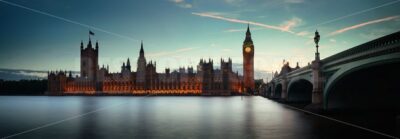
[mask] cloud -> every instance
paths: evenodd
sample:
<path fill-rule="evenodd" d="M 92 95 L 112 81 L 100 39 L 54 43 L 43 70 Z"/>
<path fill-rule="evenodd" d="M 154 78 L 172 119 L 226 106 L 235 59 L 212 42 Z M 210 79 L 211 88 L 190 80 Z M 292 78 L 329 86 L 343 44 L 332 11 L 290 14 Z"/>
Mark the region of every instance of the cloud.
<path fill-rule="evenodd" d="M 298 36 L 306 36 L 310 34 L 310 32 L 306 31 L 302 31 L 295 34 Z"/>
<path fill-rule="evenodd" d="M 222 49 L 223 52 L 228 52 L 232 51 L 232 49 Z"/>
<path fill-rule="evenodd" d="M 244 4 L 244 0 L 224 0 L 224 2 L 230 5 L 236 6 L 240 6 Z"/>
<path fill-rule="evenodd" d="M 369 30 L 369 31 L 364 33 L 360 33 L 360 36 L 366 39 L 371 40 L 378 38 L 391 33 L 392 32 L 397 30 L 398 29 L 390 28 L 378 28 L 380 29 L 375 29 Z"/>
<path fill-rule="evenodd" d="M 333 32 L 329 34 L 331 36 L 336 35 L 352 30 L 360 28 L 368 25 L 375 24 L 387 21 L 396 20 L 394 19 L 399 19 L 400 16 L 391 16 L 383 18 L 370 21 L 362 23 L 347 27 L 334 31 Z"/>
<path fill-rule="evenodd" d="M 151 57 L 157 57 L 171 55 L 179 54 L 180 53 L 189 51 L 200 48 L 198 47 L 187 47 L 189 48 L 184 48 L 178 49 L 174 51 L 165 51 L 153 53 L 149 53 L 148 56 Z"/>
<path fill-rule="evenodd" d="M 227 12 L 220 12 L 210 11 L 212 12 L 208 11 L 210 12 L 203 12 L 203 14 L 205 14 L 219 16 L 232 18 L 236 18 L 240 16 L 241 11 Z"/>
<path fill-rule="evenodd" d="M 197 49 L 197 47 L 190 47 L 186 48 L 176 49 L 178 50 L 174 51 L 179 53 L 180 52 L 184 52 L 189 51 L 195 49 Z"/>
<path fill-rule="evenodd" d="M 309 34 L 309 32 L 305 31 L 304 31 L 297 33 L 291 31 L 293 27 L 297 27 L 298 26 L 302 23 L 302 19 L 295 17 L 291 19 L 282 23 L 279 27 L 281 31 L 288 32 L 289 32 L 298 36 L 304 37 L 305 35 Z M 227 29 L 229 30 L 225 30 L 224 32 L 244 32 L 248 29 Z M 253 32 L 255 30 L 263 30 L 267 28 L 263 27 L 261 28 L 252 28 Z"/>
<path fill-rule="evenodd" d="M 337 42 L 335 39 L 332 38 L 328 40 L 331 42 L 335 42 L 333 43 Z"/>
<path fill-rule="evenodd" d="M 246 29 L 228 29 L 223 32 L 244 32 L 248 30 Z M 253 31 L 258 30 L 262 30 L 266 28 L 253 28 L 251 30 Z"/>
<path fill-rule="evenodd" d="M 233 18 L 229 18 L 217 15 L 215 15 L 207 13 L 198 13 L 194 12 L 191 14 L 195 15 L 205 17 L 216 19 L 222 20 L 235 23 L 248 24 L 249 24 L 261 27 L 268 29 L 272 29 L 281 31 L 291 33 L 295 33 L 289 30 L 292 26 L 291 24 L 289 27 L 284 26 L 284 27 L 279 26 L 275 26 L 261 23 L 257 22 L 250 21 L 237 19 Z"/>
<path fill-rule="evenodd" d="M 286 31 L 290 31 L 291 29 L 292 28 L 297 26 L 302 23 L 302 19 L 295 17 L 285 22 L 281 25 L 281 28 Z"/>
<path fill-rule="evenodd" d="M 174 3 L 178 6 L 182 8 L 191 8 L 194 6 L 192 4 L 188 3 L 184 0 L 169 0 Z"/>
<path fill-rule="evenodd" d="M 102 32 L 118 37 L 134 41 L 138 42 L 140 40 L 124 35 L 122 35 L 118 33 L 112 32 L 108 30 L 106 30 L 102 28 L 98 28 L 98 27 L 86 24 L 76 21 L 72 20 L 59 16 L 45 12 L 40 10 L 34 9 L 24 6 L 11 2 L 3 0 L 0 0 L 0 2 L 16 7 L 23 9 L 39 14 L 47 16 L 53 18 L 69 23 L 84 27 L 84 28 L 96 30 Z"/>
<path fill-rule="evenodd" d="M 47 71 L 34 70 L 18 69 L 0 69 L 0 79 L 7 80 L 29 80 L 36 79 L 47 79 Z M 79 75 L 79 72 L 73 71 L 72 72 L 73 76 L 78 75 Z"/>
<path fill-rule="evenodd" d="M 309 28 L 321 26 L 323 25 L 332 23 L 338 21 L 354 16 L 362 14 L 368 12 L 376 10 L 376 9 L 392 5 L 397 3 L 400 2 L 400 0 L 395 0 L 387 3 L 385 3 L 381 5 L 370 8 L 355 12 L 339 17 L 323 22 L 312 26 L 306 27 Z"/>
<path fill-rule="evenodd" d="M 293 4 L 303 3 L 305 1 L 303 0 L 283 0 L 284 3 Z"/>

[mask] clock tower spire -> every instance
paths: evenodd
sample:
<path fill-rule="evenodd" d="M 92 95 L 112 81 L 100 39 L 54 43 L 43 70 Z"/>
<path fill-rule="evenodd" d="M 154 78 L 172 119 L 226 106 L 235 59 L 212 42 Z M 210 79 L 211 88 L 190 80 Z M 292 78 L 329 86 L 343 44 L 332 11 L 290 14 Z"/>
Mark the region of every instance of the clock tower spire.
<path fill-rule="evenodd" d="M 248 26 L 246 33 L 246 37 L 243 43 L 243 48 L 242 46 L 243 54 L 243 74 L 244 78 L 243 79 L 245 92 L 250 93 L 252 93 L 253 92 L 255 88 L 254 77 L 254 47 L 249 26 L 249 23 Z"/>
<path fill-rule="evenodd" d="M 247 29 L 246 33 L 246 37 L 244 42 L 251 42 L 252 44 L 251 34 L 249 26 L 249 23 Z"/>

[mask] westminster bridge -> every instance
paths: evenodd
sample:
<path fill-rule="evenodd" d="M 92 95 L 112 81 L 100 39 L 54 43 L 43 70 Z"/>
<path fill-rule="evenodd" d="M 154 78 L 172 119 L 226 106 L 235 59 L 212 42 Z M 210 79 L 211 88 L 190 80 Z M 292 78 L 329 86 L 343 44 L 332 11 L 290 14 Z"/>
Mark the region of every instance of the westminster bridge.
<path fill-rule="evenodd" d="M 289 64 L 285 64 L 280 72 L 275 74 L 272 80 L 266 84 L 261 89 L 261 94 L 269 98 L 287 102 L 305 102 L 324 109 L 347 108 L 391 108 L 400 109 L 400 77 L 400 32 L 395 33 L 373 40 L 320 60 L 318 49 L 319 34 L 316 32 L 315 40 L 317 48 L 315 55 L 315 59 L 307 66 L 300 68 L 291 68 Z"/>

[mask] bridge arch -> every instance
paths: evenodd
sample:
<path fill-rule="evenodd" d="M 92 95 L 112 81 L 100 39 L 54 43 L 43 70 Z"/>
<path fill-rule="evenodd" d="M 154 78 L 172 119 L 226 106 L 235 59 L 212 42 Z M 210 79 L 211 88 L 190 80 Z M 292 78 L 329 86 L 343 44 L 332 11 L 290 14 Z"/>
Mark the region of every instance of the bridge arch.
<path fill-rule="evenodd" d="M 290 82 L 288 88 L 288 101 L 293 102 L 300 102 L 311 103 L 312 95 L 313 83 L 312 85 L 311 81 L 304 79 L 298 79 Z"/>
<path fill-rule="evenodd" d="M 272 98 L 275 98 L 280 99 L 281 97 L 282 89 L 283 91 L 282 84 L 280 83 L 276 85 L 274 91 Z"/>
<path fill-rule="evenodd" d="M 328 79 L 324 89 L 324 108 L 329 109 L 358 108 L 363 109 L 368 107 L 369 109 L 374 108 L 381 108 L 398 107 L 395 109 L 400 109 L 400 103 L 395 101 L 400 100 L 400 86 L 397 84 L 400 80 L 400 69 L 398 65 L 400 65 L 400 53 L 395 53 L 393 54 L 380 56 L 368 59 L 361 60 L 342 65 L 338 71 L 336 72 Z"/>

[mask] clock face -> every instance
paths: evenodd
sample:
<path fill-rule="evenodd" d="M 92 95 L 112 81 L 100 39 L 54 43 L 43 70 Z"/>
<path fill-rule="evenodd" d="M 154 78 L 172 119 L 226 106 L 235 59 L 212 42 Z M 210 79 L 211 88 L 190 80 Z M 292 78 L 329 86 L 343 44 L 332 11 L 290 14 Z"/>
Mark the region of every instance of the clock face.
<path fill-rule="evenodd" d="M 245 50 L 245 52 L 250 53 L 251 52 L 251 48 L 250 47 L 246 47 Z"/>

